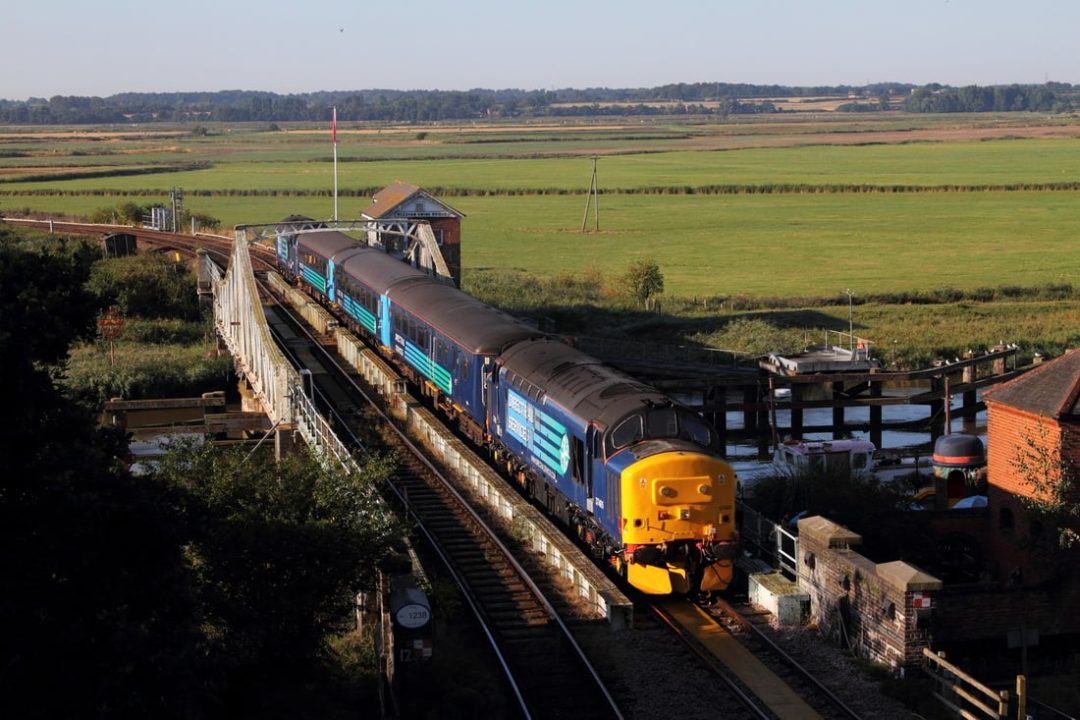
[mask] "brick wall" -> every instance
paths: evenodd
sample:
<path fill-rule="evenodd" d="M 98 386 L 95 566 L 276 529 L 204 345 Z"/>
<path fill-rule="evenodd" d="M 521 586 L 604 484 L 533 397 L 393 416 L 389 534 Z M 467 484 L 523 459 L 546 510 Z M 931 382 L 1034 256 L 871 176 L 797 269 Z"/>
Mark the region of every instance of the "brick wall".
<path fill-rule="evenodd" d="M 1041 535 L 1032 532 L 1032 525 L 1021 499 L 1035 495 L 1024 474 L 1015 465 L 1018 450 L 1026 447 L 1029 439 L 1044 444 L 1049 458 L 1058 458 L 1063 449 L 1074 457 L 1080 457 L 1080 439 L 1071 424 L 1066 429 L 1056 420 L 1031 413 L 1000 403 L 988 401 L 988 497 L 992 526 L 988 546 L 993 578 L 1011 587 L 1038 585 L 1060 574 L 1060 562 L 1076 562 L 1075 554 L 1047 553 L 1056 540 L 1053 528 L 1044 528 Z M 1040 548 L 1042 552 L 1033 552 L 1033 548 Z"/>
<path fill-rule="evenodd" d="M 860 656 L 893 667 L 919 665 L 922 648 L 930 644 L 929 613 L 933 612 L 934 597 L 942 586 L 941 581 L 902 561 L 878 564 L 853 551 L 862 541 L 860 536 L 824 518 L 815 517 L 799 520 L 799 586 L 811 599 L 811 617 L 827 635 L 853 648 Z"/>

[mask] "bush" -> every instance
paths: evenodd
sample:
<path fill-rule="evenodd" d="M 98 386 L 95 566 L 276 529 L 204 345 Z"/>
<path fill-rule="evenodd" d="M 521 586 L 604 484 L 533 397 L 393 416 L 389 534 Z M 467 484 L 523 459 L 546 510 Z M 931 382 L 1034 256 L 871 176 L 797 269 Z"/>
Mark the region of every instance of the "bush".
<path fill-rule="evenodd" d="M 230 378 L 232 366 L 228 356 L 217 357 L 212 344 L 202 344 L 187 346 L 170 344 L 151 346 L 132 343 L 118 343 L 111 354 L 106 343 L 80 345 L 73 349 L 63 383 L 75 397 L 97 407 L 112 398 L 136 399 L 197 396 L 204 392 L 220 389 Z"/>
<path fill-rule="evenodd" d="M 172 317 L 190 320 L 198 319 L 200 315 L 196 291 L 196 280 L 184 264 L 175 262 L 156 254 L 142 254 L 121 258 L 104 260 L 94 265 L 87 286 L 89 291 L 99 297 L 103 305 L 117 305 L 124 315 L 137 315 L 150 318 Z"/>

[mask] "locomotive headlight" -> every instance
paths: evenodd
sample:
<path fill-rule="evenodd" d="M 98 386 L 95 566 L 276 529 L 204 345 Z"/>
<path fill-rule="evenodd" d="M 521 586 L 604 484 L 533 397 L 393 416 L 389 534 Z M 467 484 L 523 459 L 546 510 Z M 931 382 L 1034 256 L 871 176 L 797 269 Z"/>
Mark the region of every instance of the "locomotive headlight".
<path fill-rule="evenodd" d="M 703 484 L 698 486 L 698 490 L 699 494 L 706 495 L 711 495 L 712 491 L 711 485 Z"/>
<path fill-rule="evenodd" d="M 669 486 L 660 486 L 659 493 L 665 497 L 675 497 L 676 493 L 675 489 Z"/>

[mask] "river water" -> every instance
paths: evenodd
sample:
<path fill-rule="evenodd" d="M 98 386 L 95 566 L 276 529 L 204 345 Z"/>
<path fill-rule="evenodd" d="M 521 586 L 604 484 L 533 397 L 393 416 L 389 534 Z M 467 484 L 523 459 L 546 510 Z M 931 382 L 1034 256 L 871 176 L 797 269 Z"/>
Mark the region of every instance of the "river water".
<path fill-rule="evenodd" d="M 905 454 L 915 453 L 928 457 L 932 454 L 930 431 L 886 430 L 882 431 L 882 449 L 892 450 Z M 757 474 L 771 463 L 771 457 L 759 457 L 759 442 L 751 439 L 727 442 L 728 459 L 738 472 Z M 930 419 L 930 411 L 927 405 L 893 405 L 882 407 L 883 424 Z M 986 443 L 986 412 L 982 411 L 973 417 L 951 417 L 950 433 L 963 433 L 979 436 Z M 803 410 L 803 422 L 805 426 L 826 426 L 832 424 L 832 411 L 829 407 Z M 844 416 L 847 423 L 869 423 L 870 407 L 847 407 Z M 791 411 L 777 408 L 776 415 L 782 440 L 791 424 Z M 726 414 L 728 430 L 740 430 L 744 428 L 744 417 L 742 411 L 733 411 Z M 889 388 L 884 391 L 884 396 L 900 396 L 922 392 L 922 388 Z M 804 433 L 803 440 L 833 440 L 832 432 L 820 433 Z M 854 430 L 847 433 L 849 437 L 870 440 L 868 432 Z M 962 407 L 962 397 L 952 397 L 951 408 L 958 412 Z M 771 453 L 771 441 L 766 449 Z M 731 398 L 736 403 L 740 398 Z"/>

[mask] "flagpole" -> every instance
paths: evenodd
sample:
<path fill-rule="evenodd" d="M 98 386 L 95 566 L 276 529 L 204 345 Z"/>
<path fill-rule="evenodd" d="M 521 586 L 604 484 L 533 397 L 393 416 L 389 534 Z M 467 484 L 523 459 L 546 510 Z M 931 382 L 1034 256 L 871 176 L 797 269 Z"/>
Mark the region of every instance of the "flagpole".
<path fill-rule="evenodd" d="M 332 122 L 333 164 L 334 162 L 334 203 L 333 218 L 336 222 L 338 218 L 338 164 L 336 127 L 337 123 L 336 114 L 336 105 L 333 109 Z"/>

